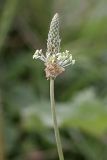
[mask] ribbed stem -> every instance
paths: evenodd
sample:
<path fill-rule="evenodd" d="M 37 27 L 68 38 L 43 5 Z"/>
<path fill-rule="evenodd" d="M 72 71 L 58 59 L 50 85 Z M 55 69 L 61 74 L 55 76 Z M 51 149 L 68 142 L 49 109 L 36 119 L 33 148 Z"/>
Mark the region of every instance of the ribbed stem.
<path fill-rule="evenodd" d="M 55 106 L 54 93 L 54 79 L 50 78 L 50 94 L 51 108 L 52 115 L 54 128 L 55 135 L 57 147 L 58 152 L 59 156 L 59 160 L 64 160 L 64 158 L 62 148 L 60 137 L 59 132 L 57 121 L 56 112 Z"/>

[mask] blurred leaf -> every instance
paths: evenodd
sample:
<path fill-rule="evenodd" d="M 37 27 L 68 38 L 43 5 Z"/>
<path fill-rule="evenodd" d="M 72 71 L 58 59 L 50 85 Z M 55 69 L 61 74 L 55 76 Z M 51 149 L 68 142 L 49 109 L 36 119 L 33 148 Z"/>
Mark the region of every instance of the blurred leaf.
<path fill-rule="evenodd" d="M 59 124 L 63 126 L 64 127 L 68 127 L 79 128 L 86 131 L 88 133 L 90 133 L 97 136 L 100 136 L 106 133 L 107 127 L 107 110 L 103 103 L 104 102 L 99 102 L 99 101 L 95 96 L 93 90 L 86 90 L 75 97 L 72 103 L 61 104 L 57 105 L 57 108 Z M 31 117 L 33 117 L 35 122 L 37 121 L 36 118 L 38 117 L 41 121 L 44 126 L 52 127 L 52 123 L 51 116 L 50 108 L 48 103 L 40 102 L 38 103 L 36 103 L 33 107 L 29 106 L 29 107 L 24 109 L 23 112 L 22 117 L 24 118 L 23 121 L 23 125 L 25 124 L 27 130 L 27 124 L 31 123 L 32 125 Z M 34 126 L 33 126 L 34 128 L 36 127 Z"/>

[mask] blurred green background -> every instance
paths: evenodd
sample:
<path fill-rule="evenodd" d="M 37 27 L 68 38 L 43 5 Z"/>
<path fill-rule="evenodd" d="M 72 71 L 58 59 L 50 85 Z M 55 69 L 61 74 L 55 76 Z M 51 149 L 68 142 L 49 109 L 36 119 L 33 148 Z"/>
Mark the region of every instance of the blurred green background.
<path fill-rule="evenodd" d="M 65 72 L 56 79 L 55 84 L 55 94 L 57 109 L 58 119 L 65 158 L 67 160 L 107 160 L 107 0 L 22 0 L 0 0 L 0 102 L 0 124 L 0 137 L 5 136 L 5 147 L 1 137 L 0 148 L 5 150 L 5 160 L 58 160 L 58 158 L 54 136 L 49 99 L 49 81 L 46 80 L 44 70 L 44 65 L 39 61 L 34 61 L 32 57 L 36 49 L 43 49 L 45 54 L 46 48 L 46 41 L 50 22 L 53 16 L 57 11 L 60 15 L 61 41 L 62 50 L 70 50 L 76 60 L 76 64 L 67 68 Z M 5 132 L 2 134 L 2 129 Z"/>

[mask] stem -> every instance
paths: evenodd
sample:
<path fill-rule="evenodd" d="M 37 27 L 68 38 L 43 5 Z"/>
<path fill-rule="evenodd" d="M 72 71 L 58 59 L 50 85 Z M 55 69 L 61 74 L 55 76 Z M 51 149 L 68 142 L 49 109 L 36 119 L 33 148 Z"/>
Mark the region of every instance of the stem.
<path fill-rule="evenodd" d="M 50 94 L 51 108 L 52 115 L 54 127 L 55 136 L 56 140 L 57 148 L 59 156 L 59 160 L 64 160 L 64 158 L 62 148 L 60 137 L 59 132 L 57 121 L 56 112 L 55 107 L 54 92 L 54 79 L 50 78 Z"/>

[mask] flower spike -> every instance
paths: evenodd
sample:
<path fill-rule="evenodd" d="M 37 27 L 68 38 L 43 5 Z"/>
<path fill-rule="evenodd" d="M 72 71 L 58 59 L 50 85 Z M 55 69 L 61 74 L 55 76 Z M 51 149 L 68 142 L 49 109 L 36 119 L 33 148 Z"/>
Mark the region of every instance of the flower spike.
<path fill-rule="evenodd" d="M 42 60 L 45 64 L 46 68 L 45 69 L 47 79 L 51 78 L 55 78 L 65 70 L 64 68 L 70 65 L 71 64 L 75 64 L 75 60 L 72 59 L 72 54 L 67 50 L 64 52 L 60 52 L 60 44 L 61 40 L 59 34 L 59 17 L 58 13 L 56 13 L 53 18 L 50 25 L 50 29 L 48 34 L 47 45 L 47 49 L 45 57 L 41 49 L 40 50 L 36 50 L 36 51 L 33 56 L 33 59 L 38 59 Z"/>

